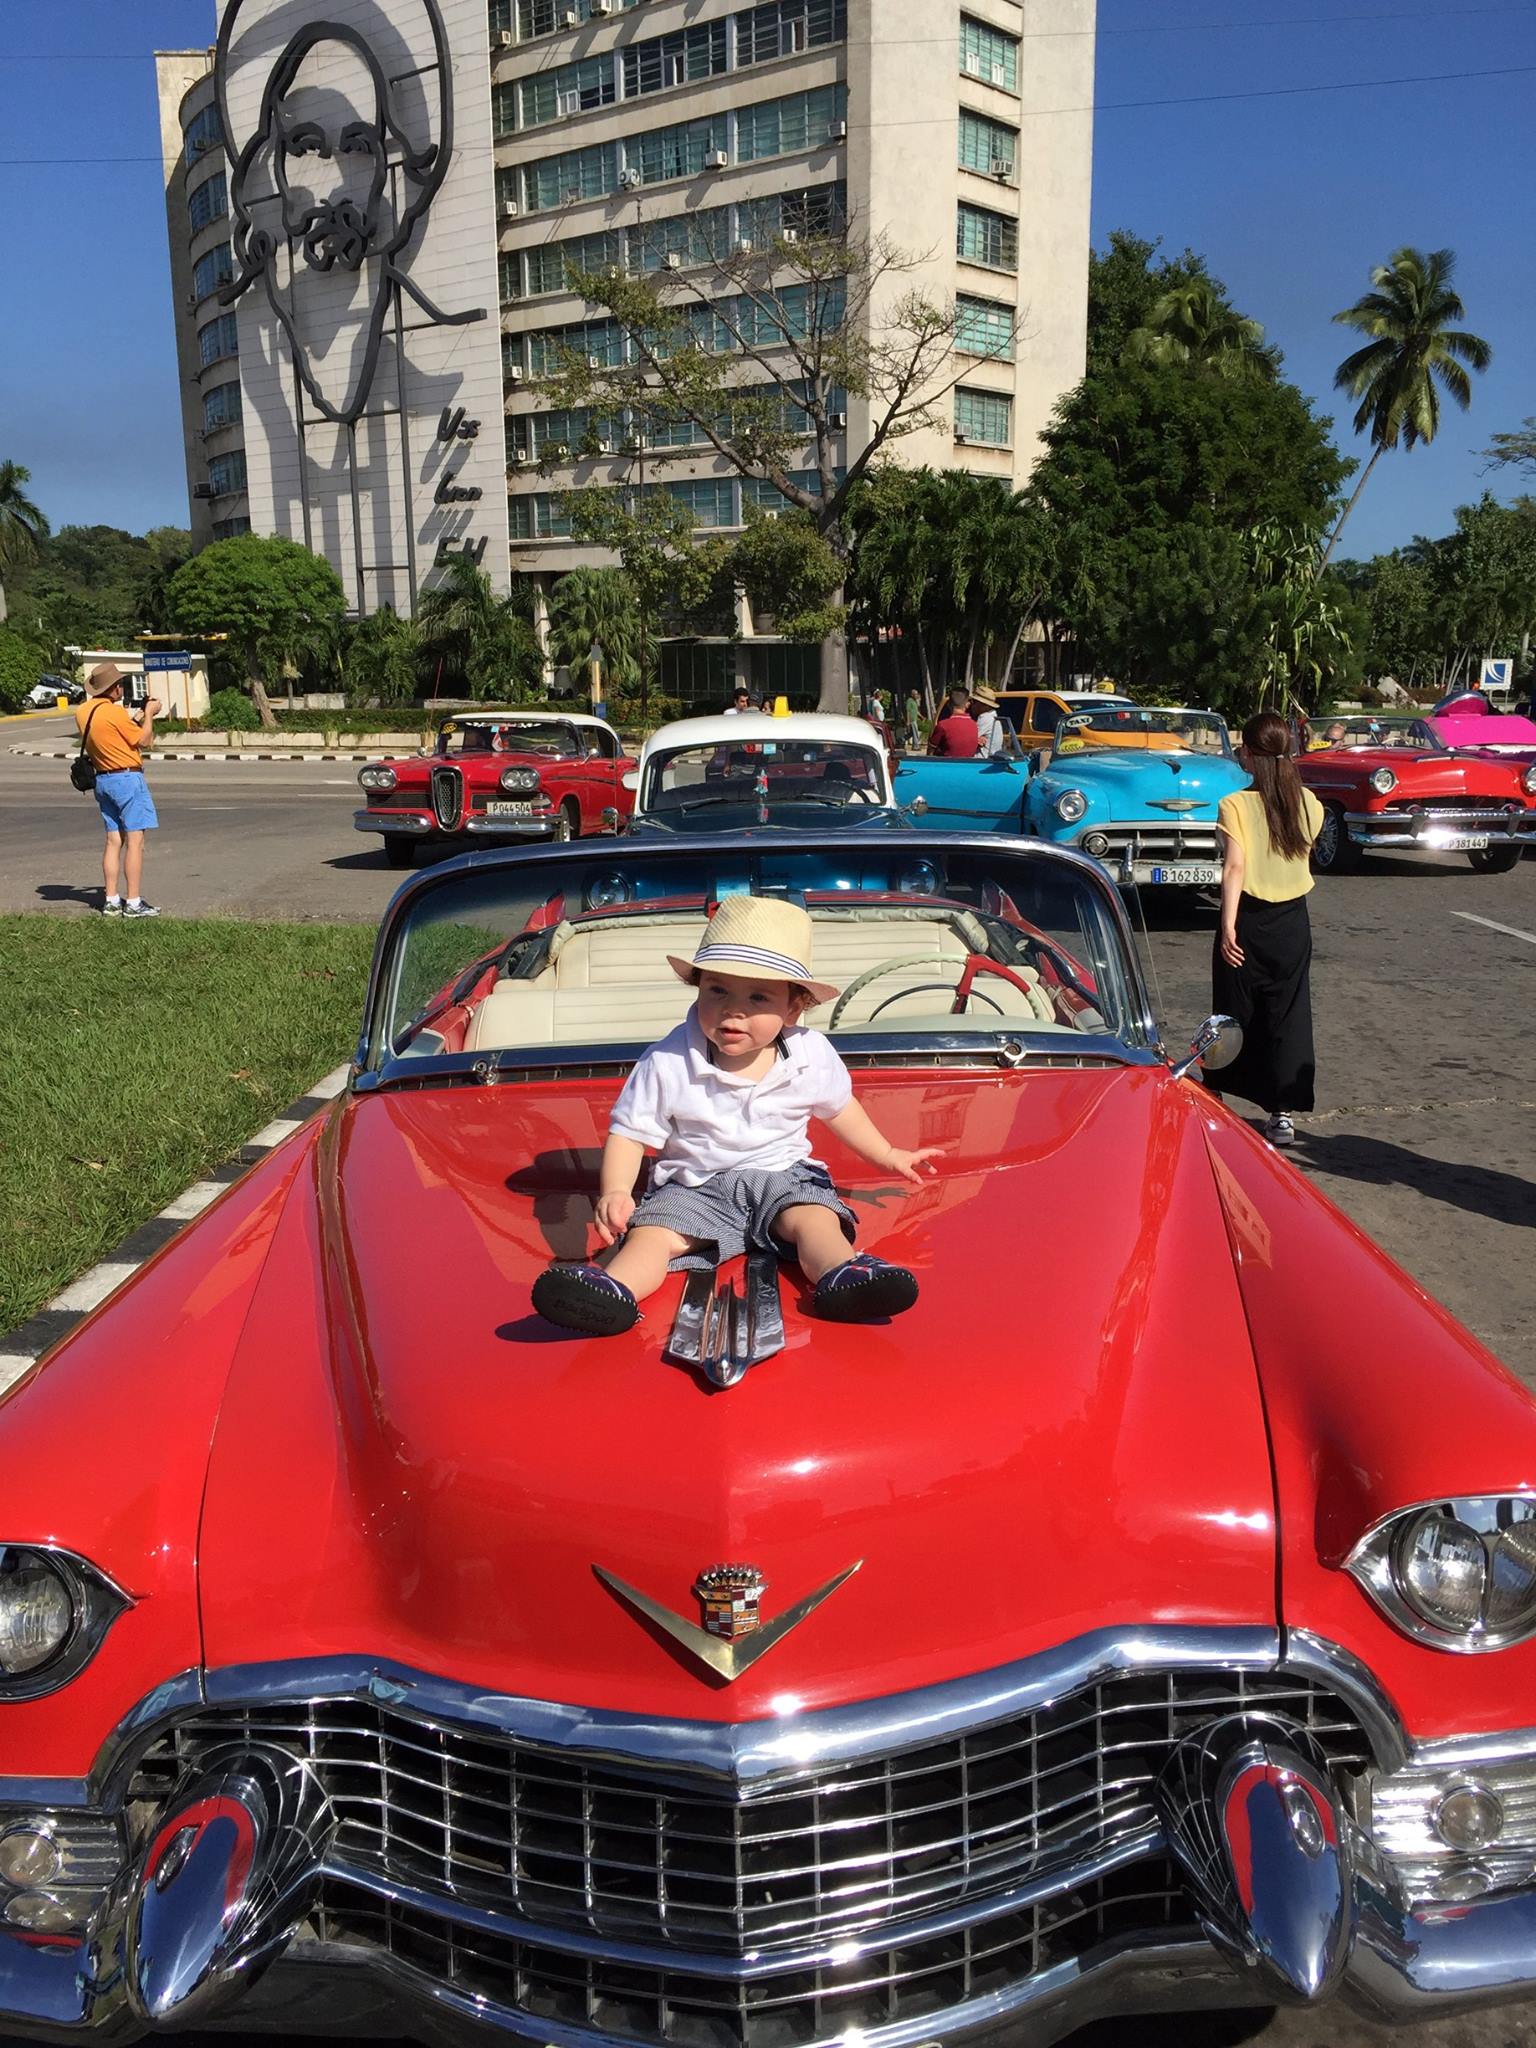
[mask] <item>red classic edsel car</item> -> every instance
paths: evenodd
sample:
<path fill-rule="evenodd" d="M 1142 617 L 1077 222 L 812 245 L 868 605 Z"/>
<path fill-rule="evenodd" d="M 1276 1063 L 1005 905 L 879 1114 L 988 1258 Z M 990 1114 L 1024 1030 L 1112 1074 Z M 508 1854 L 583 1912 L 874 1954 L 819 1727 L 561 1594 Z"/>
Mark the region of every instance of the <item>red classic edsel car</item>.
<path fill-rule="evenodd" d="M 593 834 L 618 832 L 633 807 L 633 792 L 622 782 L 628 763 L 617 732 L 601 719 L 573 712 L 520 711 L 456 716 L 439 730 L 435 753 L 366 765 L 357 776 L 367 804 L 353 816 L 356 829 L 383 835 L 386 856 L 393 867 L 409 867 L 419 843 L 456 848 L 491 841 L 550 839 L 563 842 Z"/>
<path fill-rule="evenodd" d="M 1093 861 L 1001 835 L 807 833 L 804 842 L 701 839 L 484 853 L 411 878 L 383 921 L 352 1081 L 0 1401 L 0 2030 L 61 2043 L 201 2025 L 596 2048 L 765 2048 L 1055 2041 L 1100 2014 L 1330 1999 L 1394 2021 L 1536 1992 L 1536 1404 L 1494 1359 L 1160 1045 L 1115 886 Z M 842 992 L 818 1014 L 892 1143 L 944 1147 L 920 1190 L 828 1148 L 866 1245 L 921 1276 L 916 1308 L 885 1326 L 813 1321 L 796 1271 L 765 1258 L 667 1283 L 635 1331 L 606 1341 L 558 1331 L 530 1312 L 530 1284 L 551 1258 L 585 1254 L 608 1107 L 635 1057 L 691 1000 L 665 960 L 693 953 L 713 904 L 736 891 L 793 893 L 812 913 L 816 970 Z M 1012 1287 L 1021 1228 L 1039 1251 Z"/>
<path fill-rule="evenodd" d="M 1321 873 L 1344 872 L 1358 867 L 1366 851 L 1395 853 L 1465 851 L 1475 870 L 1500 873 L 1517 866 L 1527 845 L 1536 845 L 1536 765 L 1449 748 L 1425 719 L 1356 717 L 1346 720 L 1343 740 L 1297 758 L 1299 774 L 1324 804 L 1325 819 L 1313 852 L 1313 866 Z"/>

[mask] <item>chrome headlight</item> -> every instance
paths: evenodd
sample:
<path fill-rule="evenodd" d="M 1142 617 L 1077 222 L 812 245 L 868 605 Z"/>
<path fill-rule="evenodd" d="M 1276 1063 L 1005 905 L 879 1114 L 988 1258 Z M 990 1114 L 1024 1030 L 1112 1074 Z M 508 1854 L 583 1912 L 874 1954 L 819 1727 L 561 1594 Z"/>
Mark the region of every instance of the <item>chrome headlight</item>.
<path fill-rule="evenodd" d="M 1536 1498 L 1496 1494 L 1419 1505 L 1387 1518 L 1365 1535 L 1347 1561 L 1347 1567 L 1389 1618 L 1415 1640 L 1456 1652 L 1497 1650 L 1536 1636 Z"/>
<path fill-rule="evenodd" d="M 903 868 L 897 876 L 897 890 L 899 894 L 926 895 L 935 894 L 939 886 L 939 874 L 935 865 L 929 860 L 918 860 Z"/>
<path fill-rule="evenodd" d="M 537 794 L 541 786 L 539 770 L 523 767 L 509 767 L 502 770 L 499 779 L 499 788 L 510 794 L 528 795 Z"/>
<path fill-rule="evenodd" d="M 1527 794 L 1536 795 L 1536 763 L 1525 769 L 1522 779 L 1522 786 Z"/>
<path fill-rule="evenodd" d="M 0 1700 L 34 1698 L 48 1693 L 72 1679 L 91 1658 L 118 1614 L 129 1604 L 126 1597 L 91 1565 L 69 1553 L 24 1546 L 0 1547 Z"/>
<path fill-rule="evenodd" d="M 1397 775 L 1387 766 L 1374 771 L 1370 778 L 1371 785 L 1379 793 L 1384 795 L 1390 793 L 1397 785 Z"/>
<path fill-rule="evenodd" d="M 362 788 L 369 791 L 386 792 L 393 790 L 398 782 L 395 770 L 386 766 L 366 766 L 359 773 L 358 781 Z"/>
<path fill-rule="evenodd" d="M 584 899 L 587 908 L 602 908 L 615 906 L 629 901 L 633 892 L 629 879 L 621 873 L 613 872 L 597 876 L 586 887 Z"/>
<path fill-rule="evenodd" d="M 1075 789 L 1064 790 L 1055 800 L 1054 808 L 1060 819 L 1067 824 L 1078 822 L 1086 813 L 1088 808 L 1088 799 L 1082 791 Z"/>

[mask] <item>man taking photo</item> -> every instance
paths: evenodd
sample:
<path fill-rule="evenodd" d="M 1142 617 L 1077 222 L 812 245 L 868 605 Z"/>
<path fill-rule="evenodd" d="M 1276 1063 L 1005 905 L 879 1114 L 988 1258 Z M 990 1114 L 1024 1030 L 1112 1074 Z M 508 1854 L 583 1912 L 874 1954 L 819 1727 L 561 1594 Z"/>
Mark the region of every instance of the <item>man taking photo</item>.
<path fill-rule="evenodd" d="M 157 916 L 159 911 L 141 896 L 145 831 L 157 829 L 158 819 L 142 767 L 142 752 L 153 743 L 154 717 L 161 707 L 153 696 L 146 701 L 140 724 L 122 704 L 126 675 L 110 662 L 93 668 L 86 680 L 87 697 L 74 713 L 86 755 L 96 770 L 94 792 L 106 834 L 103 861 L 105 915 L 138 918 Z M 127 891 L 127 901 L 119 889 L 120 878 Z"/>

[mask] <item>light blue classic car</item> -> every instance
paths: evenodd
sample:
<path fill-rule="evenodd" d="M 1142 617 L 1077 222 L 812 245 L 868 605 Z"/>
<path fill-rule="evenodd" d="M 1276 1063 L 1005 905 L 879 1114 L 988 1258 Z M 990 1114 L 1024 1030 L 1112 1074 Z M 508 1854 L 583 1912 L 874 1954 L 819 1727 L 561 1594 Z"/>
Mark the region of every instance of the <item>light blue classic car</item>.
<path fill-rule="evenodd" d="M 1026 834 L 1074 847 L 1106 864 L 1120 885 L 1215 886 L 1221 881 L 1221 855 L 1216 821 L 1219 799 L 1248 786 L 1249 777 L 1234 757 L 1224 721 L 1210 711 L 1106 705 L 1064 719 L 1051 749 L 1032 758 L 1022 800 L 1022 829 Z"/>

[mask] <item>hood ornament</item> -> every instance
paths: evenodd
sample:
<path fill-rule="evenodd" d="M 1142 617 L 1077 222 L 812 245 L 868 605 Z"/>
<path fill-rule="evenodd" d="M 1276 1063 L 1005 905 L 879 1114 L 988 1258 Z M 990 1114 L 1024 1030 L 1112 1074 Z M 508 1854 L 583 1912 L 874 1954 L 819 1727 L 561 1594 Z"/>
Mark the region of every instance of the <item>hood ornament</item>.
<path fill-rule="evenodd" d="M 1150 799 L 1151 806 L 1171 812 L 1187 812 L 1200 807 L 1202 799 Z"/>
<path fill-rule="evenodd" d="M 592 1566 L 595 1574 L 607 1590 L 726 1683 L 740 1676 L 806 1618 L 861 1567 L 860 1559 L 764 1625 L 759 1607 L 768 1582 L 759 1568 L 745 1564 L 724 1564 L 707 1568 L 696 1580 L 693 1588 L 703 1607 L 704 1627 L 688 1621 L 600 1566 Z"/>

